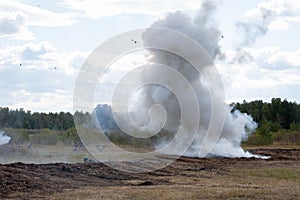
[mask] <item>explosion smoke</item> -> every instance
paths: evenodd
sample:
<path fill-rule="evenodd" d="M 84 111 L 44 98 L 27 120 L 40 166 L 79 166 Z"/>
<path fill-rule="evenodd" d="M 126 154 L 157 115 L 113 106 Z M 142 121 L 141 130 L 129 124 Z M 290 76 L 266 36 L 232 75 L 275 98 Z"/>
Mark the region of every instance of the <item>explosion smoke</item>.
<path fill-rule="evenodd" d="M 218 5 L 215 1 L 205 1 L 195 15 L 191 16 L 179 11 L 167 15 L 154 21 L 150 27 L 145 29 L 139 29 L 122 33 L 108 40 L 102 44 L 88 57 L 79 74 L 74 91 L 74 110 L 93 110 L 96 102 L 104 102 L 101 98 L 96 100 L 94 94 L 97 89 L 97 83 L 102 84 L 107 80 L 102 76 L 109 75 L 109 68 L 117 59 L 127 54 L 141 50 L 146 51 L 146 62 L 132 68 L 115 81 L 116 85 L 112 90 L 110 105 L 112 109 L 113 117 L 120 132 L 111 134 L 113 140 L 108 146 L 115 156 L 111 154 L 100 153 L 94 148 L 99 142 L 95 137 L 107 137 L 104 126 L 99 121 L 96 110 L 93 121 L 99 131 L 98 135 L 87 126 L 82 126 L 76 123 L 76 127 L 89 152 L 100 161 L 146 161 L 156 159 L 157 154 L 172 154 L 174 158 L 183 155 L 193 157 L 218 156 L 227 157 L 247 157 L 256 156 L 243 150 L 240 145 L 257 126 L 251 116 L 235 111 L 225 103 L 223 90 L 219 75 L 213 64 L 212 60 L 222 54 L 219 44 L 222 35 L 214 21 L 213 15 Z M 144 172 L 164 167 L 171 163 L 173 159 L 160 162 L 152 169 L 139 169 Z M 133 151 L 128 151 L 119 146 L 117 141 L 121 138 L 126 145 L 133 145 Z M 124 171 L 137 172 L 129 166 L 120 168 L 108 162 L 107 165 Z M 167 130 L 166 134 L 175 133 L 170 141 L 163 136 L 164 132 L 159 130 Z M 156 151 L 149 150 L 148 141 L 156 145 Z M 136 148 L 135 144 L 146 144 L 144 149 Z M 123 138 L 117 136 L 127 135 Z"/>
<path fill-rule="evenodd" d="M 10 140 L 11 138 L 9 136 L 5 135 L 5 132 L 4 131 L 0 131 L 0 145 L 2 145 L 7 144 Z"/>
<path fill-rule="evenodd" d="M 190 17 L 179 11 L 168 15 L 154 22 L 151 27 L 165 28 L 177 31 L 187 35 L 203 46 L 211 57 L 214 58 L 220 53 L 219 41 L 221 33 L 213 22 L 213 14 L 217 5 L 211 1 L 206 1 L 194 17 Z M 200 148 L 205 148 L 205 144 L 202 144 L 205 134 L 213 134 L 208 132 L 208 128 L 211 117 L 211 102 L 209 101 L 210 95 L 205 84 L 205 78 L 195 70 L 191 64 L 177 55 L 168 52 L 157 50 L 150 50 L 149 63 L 159 63 L 171 67 L 182 74 L 191 84 L 196 93 L 198 100 L 200 111 L 200 120 L 197 134 L 192 144 L 186 152 L 185 156 L 199 157 Z M 241 141 L 246 138 L 257 126 L 250 115 L 243 114 L 238 111 L 231 112 L 231 108 L 220 99 L 218 103 L 220 107 L 226 106 L 226 110 L 224 126 L 219 139 L 210 153 L 213 156 L 238 157 L 249 157 L 253 156 L 249 152 L 245 152 L 240 146 Z M 165 87 L 154 85 L 155 86 L 144 87 L 139 99 L 135 103 L 135 108 L 132 108 L 133 118 L 145 124 L 149 121 L 149 116 L 145 114 L 151 105 L 160 104 L 165 108 L 168 118 L 164 125 L 164 129 L 174 131 L 178 129 L 181 114 L 176 96 Z M 160 43 L 173 49 L 182 48 L 189 51 L 189 47 L 174 38 L 170 37 L 158 36 L 146 31 L 143 36 L 143 42 L 146 44 Z M 178 84 L 176 78 L 155 71 L 155 68 L 148 68 L 144 71 L 142 79 L 146 82 L 153 79 L 155 77 L 173 84 L 174 87 L 181 87 L 181 93 L 185 94 L 186 87 Z M 160 118 L 160 114 L 155 115 L 151 118 Z M 223 111 L 217 108 L 216 113 Z M 177 141 L 177 145 L 181 145 L 181 141 Z M 158 147 L 163 146 L 163 140 Z M 188 53 L 193 54 L 192 49 Z M 171 154 L 174 152 L 166 152 Z"/>

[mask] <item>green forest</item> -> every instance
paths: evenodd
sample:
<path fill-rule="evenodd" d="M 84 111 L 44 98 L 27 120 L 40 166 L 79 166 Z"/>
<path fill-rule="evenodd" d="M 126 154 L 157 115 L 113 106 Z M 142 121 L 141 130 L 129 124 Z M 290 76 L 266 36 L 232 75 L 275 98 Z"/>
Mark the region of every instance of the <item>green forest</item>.
<path fill-rule="evenodd" d="M 252 116 L 254 121 L 258 123 L 258 127 L 254 133 L 248 139 L 244 144 L 253 145 L 263 145 L 277 143 L 282 143 L 288 145 L 300 145 L 300 105 L 295 102 L 291 102 L 286 99 L 282 100 L 281 98 L 272 98 L 270 103 L 264 102 L 261 100 L 257 100 L 249 102 L 243 101 L 243 103 L 232 103 L 231 105 L 233 110 L 238 110 L 242 112 L 242 113 L 246 113 Z"/>
<path fill-rule="evenodd" d="M 35 129 L 41 129 L 60 130 L 62 131 L 74 127 L 74 122 L 73 115 L 69 112 L 51 113 L 53 112 L 47 113 L 43 113 L 27 111 L 21 108 L 21 109 L 12 110 L 7 107 L 0 107 L 0 128 Z M 81 119 L 86 117 L 89 115 L 88 113 L 76 112 L 75 115 L 79 115 Z"/>
<path fill-rule="evenodd" d="M 255 122 L 257 122 L 261 126 L 267 122 L 271 125 L 273 129 L 296 129 L 300 128 L 295 126 L 299 125 L 300 119 L 300 105 L 295 102 L 290 102 L 285 99 L 283 101 L 279 98 L 272 98 L 270 103 L 263 102 L 262 100 L 258 100 L 250 102 L 249 103 L 245 101 L 242 103 L 232 103 L 233 109 L 239 110 L 243 113 L 246 113 L 252 116 Z"/>

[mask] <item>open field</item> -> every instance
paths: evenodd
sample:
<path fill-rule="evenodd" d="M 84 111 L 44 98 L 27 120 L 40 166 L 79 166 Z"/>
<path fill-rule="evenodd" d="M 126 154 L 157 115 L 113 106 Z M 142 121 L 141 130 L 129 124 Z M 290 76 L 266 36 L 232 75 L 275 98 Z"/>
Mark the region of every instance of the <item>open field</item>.
<path fill-rule="evenodd" d="M 17 163 L 0 165 L 0 199 L 6 199 L 13 198 L 30 199 L 34 198 L 59 199 L 173 199 L 274 199 L 300 199 L 300 149 L 270 149 L 263 148 L 250 150 L 254 153 L 273 156 L 271 159 L 265 160 L 250 158 L 251 159 L 239 158 L 204 158 L 202 159 L 181 157 L 168 167 L 152 172 L 140 174 L 135 174 L 114 170 L 101 163 L 77 164 L 67 164 L 63 163 L 47 164 L 27 164 Z M 134 167 L 141 167 L 137 163 L 133 163 Z"/>

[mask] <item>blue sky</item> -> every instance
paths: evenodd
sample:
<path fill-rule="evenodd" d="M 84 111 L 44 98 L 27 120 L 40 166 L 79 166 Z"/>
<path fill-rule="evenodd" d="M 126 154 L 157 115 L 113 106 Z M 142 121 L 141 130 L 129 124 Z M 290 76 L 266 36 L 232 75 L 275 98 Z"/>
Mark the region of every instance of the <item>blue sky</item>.
<path fill-rule="evenodd" d="M 4 107 L 29 109 L 35 111 L 53 112 L 62 111 L 72 111 L 72 103 L 74 84 L 79 70 L 86 57 L 101 43 L 113 36 L 129 30 L 147 27 L 156 19 L 170 12 L 181 10 L 191 16 L 201 5 L 201 0 L 182 1 L 178 0 L 167 0 L 163 1 L 153 0 L 140 1 L 136 0 L 55 0 L 51 1 L 33 0 L 8 1 L 0 0 L 0 106 Z M 300 2 L 296 0 L 245 0 L 241 1 L 231 0 L 220 0 L 218 9 L 215 15 L 215 22 L 224 37 L 219 43 L 226 58 L 222 60 L 216 59 L 215 63 L 223 80 L 227 102 L 260 99 L 268 101 L 273 97 L 287 98 L 288 100 L 300 102 L 300 41 L 299 37 L 300 29 Z M 267 29 L 249 42 L 245 43 L 242 41 L 253 38 L 237 27 L 238 22 L 257 27 L 264 25 Z M 237 63 L 236 58 L 242 53 L 252 59 Z M 272 14 L 268 18 L 264 18 L 265 10 Z M 106 90 L 111 90 L 108 83 Z"/>

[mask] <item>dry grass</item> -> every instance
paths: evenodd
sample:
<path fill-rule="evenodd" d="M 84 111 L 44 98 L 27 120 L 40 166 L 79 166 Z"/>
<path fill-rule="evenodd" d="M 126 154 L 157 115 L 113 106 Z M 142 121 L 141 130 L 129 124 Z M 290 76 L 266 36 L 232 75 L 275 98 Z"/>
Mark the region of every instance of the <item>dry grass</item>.
<path fill-rule="evenodd" d="M 170 181 L 177 184 L 171 185 L 141 186 L 105 187 L 99 188 L 84 188 L 77 190 L 66 191 L 62 193 L 58 193 L 51 197 L 51 199 L 70 199 L 74 200 L 91 199 L 300 199 L 300 169 L 276 168 L 246 169 L 241 169 L 235 168 L 226 174 L 211 174 L 206 177 L 197 178 L 189 177 L 171 177 Z"/>

